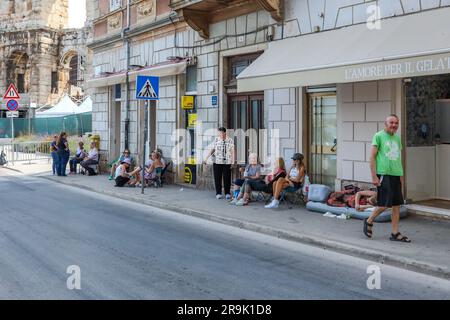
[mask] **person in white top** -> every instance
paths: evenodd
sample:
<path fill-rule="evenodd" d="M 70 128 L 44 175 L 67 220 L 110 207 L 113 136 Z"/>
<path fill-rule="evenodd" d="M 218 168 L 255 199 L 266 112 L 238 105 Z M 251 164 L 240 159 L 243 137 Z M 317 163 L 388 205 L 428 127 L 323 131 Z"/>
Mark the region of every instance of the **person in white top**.
<path fill-rule="evenodd" d="M 88 171 L 90 176 L 96 174 L 95 171 L 89 166 L 98 164 L 98 162 L 99 156 L 98 151 L 94 142 L 92 142 L 90 146 L 90 149 L 88 154 L 80 164 L 82 167 Z"/>
<path fill-rule="evenodd" d="M 301 153 L 297 153 L 292 156 L 293 165 L 287 177 L 285 178 L 281 178 L 273 184 L 273 194 L 274 194 L 272 202 L 264 208 L 278 208 L 279 204 L 280 194 L 281 196 L 282 191 L 288 188 L 292 188 L 293 190 L 297 190 L 301 188 L 306 174 L 305 166 L 303 162 L 304 157 Z"/>

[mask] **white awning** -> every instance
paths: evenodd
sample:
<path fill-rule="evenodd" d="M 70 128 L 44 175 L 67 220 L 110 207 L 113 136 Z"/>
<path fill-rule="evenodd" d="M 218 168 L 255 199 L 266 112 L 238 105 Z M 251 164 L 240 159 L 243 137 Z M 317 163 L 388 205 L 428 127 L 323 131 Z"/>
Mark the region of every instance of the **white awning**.
<path fill-rule="evenodd" d="M 450 7 L 381 20 L 381 29 L 369 30 L 366 24 L 361 24 L 330 31 L 326 31 L 282 40 L 269 43 L 268 49 L 254 62 L 238 76 L 238 92 L 256 91 L 267 89 L 378 80 L 438 74 L 450 73 Z"/>
<path fill-rule="evenodd" d="M 183 60 L 179 62 L 170 62 L 158 65 L 156 65 L 129 72 L 129 81 L 135 81 L 137 76 L 152 76 L 163 77 L 177 75 L 185 72 L 187 65 L 187 60 Z M 126 82 L 126 72 L 122 72 L 117 74 L 101 77 L 97 77 L 87 81 L 87 85 L 91 88 L 111 86 L 114 85 L 124 83 Z"/>
<path fill-rule="evenodd" d="M 87 81 L 87 86 L 90 88 L 104 87 L 111 86 L 118 84 L 123 83 L 126 81 L 126 74 L 127 73 L 123 72 L 117 74 L 94 78 Z"/>
<path fill-rule="evenodd" d="M 134 81 L 137 76 L 154 76 L 161 77 L 177 75 L 186 72 L 187 62 L 188 61 L 184 60 L 180 62 L 175 62 L 144 68 L 139 70 L 133 71 L 129 73 L 130 81 Z"/>

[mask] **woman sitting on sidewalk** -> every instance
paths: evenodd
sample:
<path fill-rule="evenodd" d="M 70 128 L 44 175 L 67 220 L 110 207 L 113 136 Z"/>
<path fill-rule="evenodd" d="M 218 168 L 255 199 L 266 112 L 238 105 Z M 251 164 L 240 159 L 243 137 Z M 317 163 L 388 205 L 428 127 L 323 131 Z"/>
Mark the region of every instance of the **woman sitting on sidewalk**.
<path fill-rule="evenodd" d="M 259 179 L 255 180 L 246 180 L 243 186 L 244 192 L 243 198 L 235 204 L 239 206 L 243 205 L 247 205 L 251 197 L 251 193 L 254 191 L 259 191 L 268 193 L 272 194 L 272 186 L 278 179 L 286 177 L 285 163 L 283 158 L 277 158 L 274 163 L 272 172 L 266 176 L 264 180 Z"/>
<path fill-rule="evenodd" d="M 129 184 L 130 180 L 130 174 L 128 173 L 129 167 L 130 169 L 131 162 L 129 158 L 125 158 L 117 168 L 116 167 L 115 174 L 115 183 L 116 181 L 115 187 L 122 187 L 126 184 Z"/>
<path fill-rule="evenodd" d="M 301 153 L 297 153 L 292 156 L 293 165 L 287 177 L 278 179 L 273 185 L 273 190 L 274 196 L 272 202 L 268 205 L 265 206 L 265 208 L 278 208 L 279 204 L 279 201 L 282 191 L 289 188 L 296 190 L 300 189 L 304 180 L 306 172 L 304 163 L 303 162 L 304 157 Z"/>
<path fill-rule="evenodd" d="M 249 163 L 246 167 L 244 173 L 244 182 L 241 187 L 239 195 L 230 202 L 239 206 L 247 205 L 249 201 L 249 197 L 245 194 L 245 186 L 248 181 L 256 181 L 261 180 L 261 166 L 258 162 L 258 157 L 256 153 L 251 153 L 248 159 Z"/>

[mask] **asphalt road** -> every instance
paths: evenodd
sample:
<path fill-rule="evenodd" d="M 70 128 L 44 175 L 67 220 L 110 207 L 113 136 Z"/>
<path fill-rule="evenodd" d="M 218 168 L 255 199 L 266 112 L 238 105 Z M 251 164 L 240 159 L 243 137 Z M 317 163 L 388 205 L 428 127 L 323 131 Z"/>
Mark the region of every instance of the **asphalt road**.
<path fill-rule="evenodd" d="M 450 281 L 380 264 L 380 289 L 369 290 L 366 283 L 369 275 L 366 268 L 376 264 L 372 262 L 207 221 L 88 192 L 37 178 L 21 176 L 0 167 L 0 299 L 450 299 Z M 66 273 L 68 266 L 79 266 L 81 290 L 67 288 L 67 279 L 75 274 Z"/>

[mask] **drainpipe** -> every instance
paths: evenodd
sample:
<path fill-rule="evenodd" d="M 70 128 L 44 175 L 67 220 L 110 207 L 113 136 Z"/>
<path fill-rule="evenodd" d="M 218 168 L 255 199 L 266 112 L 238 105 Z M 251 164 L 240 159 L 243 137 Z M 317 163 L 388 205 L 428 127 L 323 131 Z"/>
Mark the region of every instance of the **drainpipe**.
<path fill-rule="evenodd" d="M 130 29 L 131 7 L 130 9 L 131 0 L 127 0 L 127 25 L 122 31 L 122 38 L 124 42 L 125 47 L 126 61 L 126 87 L 125 96 L 126 108 L 125 131 L 125 149 L 129 149 L 129 138 L 130 116 L 130 97 L 129 93 L 130 87 L 129 75 L 130 57 L 130 42 L 126 35 L 126 34 Z"/>

